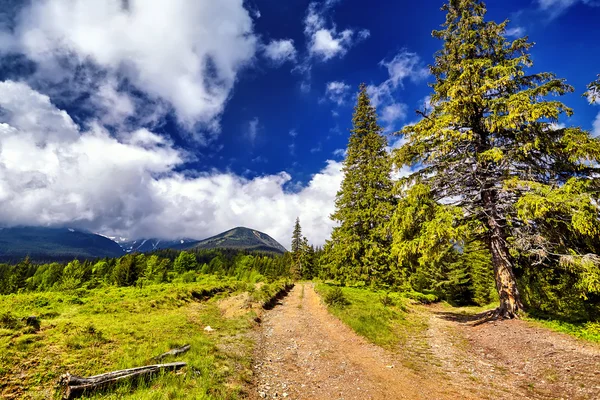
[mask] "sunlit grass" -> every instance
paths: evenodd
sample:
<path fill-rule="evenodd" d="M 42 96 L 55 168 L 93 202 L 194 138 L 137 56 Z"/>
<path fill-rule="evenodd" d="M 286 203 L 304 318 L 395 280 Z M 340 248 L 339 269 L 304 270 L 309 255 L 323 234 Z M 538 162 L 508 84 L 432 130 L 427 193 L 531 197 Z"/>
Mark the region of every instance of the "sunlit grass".
<path fill-rule="evenodd" d="M 191 350 L 165 362 L 182 361 L 189 363 L 187 367 L 177 373 L 168 373 L 134 389 L 124 385 L 111 392 L 93 397 L 107 399 L 225 399 L 242 397 L 245 384 L 251 377 L 252 341 L 248 335 L 255 314 L 251 309 L 243 316 L 228 319 L 223 317 L 217 303 L 219 299 L 253 287 L 244 283 L 207 276 L 199 282 L 155 285 L 142 288 L 122 288 L 112 287 L 68 293 L 54 292 L 0 296 L 0 398 L 48 399 L 55 396 L 55 385 L 60 375 L 68 371 L 73 375 L 86 376 L 156 363 L 153 357 L 184 344 L 191 344 Z M 218 287 L 226 290 L 207 301 L 198 301 L 194 296 L 204 290 L 209 290 Z M 36 332 L 22 322 L 22 318 L 33 315 L 41 317 L 41 329 Z M 265 298 L 279 286 L 272 283 L 255 295 L 259 299 Z M 8 321 L 17 321 L 16 326 L 2 326 L 2 315 Z M 205 332 L 205 326 L 211 326 L 215 331 Z"/>
<path fill-rule="evenodd" d="M 389 293 L 364 289 L 341 287 L 342 292 L 347 301 L 346 306 L 328 306 L 330 312 L 351 328 L 358 334 L 375 344 L 390 349 L 394 349 L 401 345 L 406 344 L 412 336 L 419 336 L 427 327 L 426 321 L 408 311 L 409 300 L 398 293 Z M 316 284 L 316 291 L 324 296 L 334 288 L 325 284 Z"/>

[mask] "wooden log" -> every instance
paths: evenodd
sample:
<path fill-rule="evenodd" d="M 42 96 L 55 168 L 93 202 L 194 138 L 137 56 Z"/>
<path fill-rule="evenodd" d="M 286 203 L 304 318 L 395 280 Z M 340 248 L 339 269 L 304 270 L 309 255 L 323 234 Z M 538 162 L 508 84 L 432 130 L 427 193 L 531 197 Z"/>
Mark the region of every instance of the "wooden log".
<path fill-rule="evenodd" d="M 188 364 L 182 362 L 177 362 L 173 363 L 152 365 L 116 371 L 84 378 L 72 375 L 68 373 L 61 376 L 59 383 L 63 388 L 63 399 L 67 400 L 77 398 L 90 393 L 105 390 L 125 381 L 131 382 L 135 384 L 142 380 L 147 380 L 164 371 L 172 371 L 180 369 Z"/>
<path fill-rule="evenodd" d="M 187 344 L 179 348 L 173 349 L 153 358 L 160 361 L 166 357 L 171 356 L 175 356 L 186 352 L 190 350 L 191 346 L 191 345 Z"/>

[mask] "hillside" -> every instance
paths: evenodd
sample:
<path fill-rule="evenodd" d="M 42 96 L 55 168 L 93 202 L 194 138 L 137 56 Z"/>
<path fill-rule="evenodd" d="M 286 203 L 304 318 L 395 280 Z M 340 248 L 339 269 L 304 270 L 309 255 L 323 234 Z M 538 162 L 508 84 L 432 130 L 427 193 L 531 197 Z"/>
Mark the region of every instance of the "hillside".
<path fill-rule="evenodd" d="M 224 248 L 257 251 L 262 251 L 278 253 L 282 254 L 286 252 L 285 248 L 273 238 L 266 234 L 258 231 L 243 227 L 237 227 L 217 235 L 201 241 L 190 248 L 193 249 L 205 249 Z"/>
<path fill-rule="evenodd" d="M 152 239 L 140 239 L 132 241 L 119 242 L 119 244 L 126 253 L 149 252 L 162 249 L 172 249 L 176 250 L 187 249 L 194 246 L 200 241 L 192 239 L 168 240 L 163 240 L 154 238 Z"/>
<path fill-rule="evenodd" d="M 0 261 L 11 262 L 18 261 L 28 256 L 35 261 L 46 261 L 55 260 L 66 261 L 74 258 L 83 259 L 89 259 L 107 257 L 119 257 L 123 255 L 123 250 L 117 243 L 105 237 L 96 234 L 64 228 L 28 227 L 16 227 L 12 228 L 0 228 Z"/>

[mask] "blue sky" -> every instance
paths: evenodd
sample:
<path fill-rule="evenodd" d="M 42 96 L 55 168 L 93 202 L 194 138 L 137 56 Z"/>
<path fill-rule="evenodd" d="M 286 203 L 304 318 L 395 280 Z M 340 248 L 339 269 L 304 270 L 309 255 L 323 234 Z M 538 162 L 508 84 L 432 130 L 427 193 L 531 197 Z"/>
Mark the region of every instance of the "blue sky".
<path fill-rule="evenodd" d="M 7 2 L 0 14 L 0 225 L 66 225 L 119 237 L 203 238 L 240 224 L 267 232 L 287 246 L 295 217 L 299 215 L 309 241 L 321 245 L 330 233 L 334 197 L 341 180 L 341 162 L 348 137 L 355 92 L 362 81 L 368 85 L 388 134 L 415 120 L 415 111 L 429 95 L 427 68 L 441 43 L 430 35 L 443 22 L 442 1 L 424 0 L 417 5 L 410 1 L 302 0 L 149 0 L 38 0 Z M 591 105 L 580 95 L 600 71 L 600 0 L 511 0 L 488 2 L 488 18 L 498 21 L 510 18 L 509 35 L 527 35 L 536 44 L 532 51 L 535 71 L 552 71 L 575 87 L 575 93 L 562 98 L 576 113 L 562 124 L 577 125 L 600 134 L 600 108 Z"/>

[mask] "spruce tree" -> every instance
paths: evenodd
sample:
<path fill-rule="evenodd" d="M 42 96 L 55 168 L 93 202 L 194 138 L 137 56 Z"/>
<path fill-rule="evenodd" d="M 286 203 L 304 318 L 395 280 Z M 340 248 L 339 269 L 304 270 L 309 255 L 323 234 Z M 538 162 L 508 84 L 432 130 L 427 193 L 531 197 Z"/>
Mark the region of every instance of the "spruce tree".
<path fill-rule="evenodd" d="M 303 248 L 304 243 L 302 233 L 299 217 L 297 217 L 296 220 L 292 236 L 291 248 L 292 258 L 291 274 L 294 279 L 299 279 L 302 274 Z"/>
<path fill-rule="evenodd" d="M 331 218 L 340 225 L 335 227 L 330 240 L 327 245 L 327 257 L 329 266 L 336 277 L 342 281 L 363 282 L 373 284 L 388 283 L 392 277 L 389 268 L 389 254 L 390 236 L 386 228 L 392 213 L 393 204 L 391 195 L 392 185 L 390 176 L 391 170 L 391 160 L 386 150 L 387 142 L 377 121 L 376 109 L 371 105 L 366 86 L 362 83 L 354 112 L 352 129 L 347 149 L 347 156 L 343 163 L 344 179 L 335 201 L 336 209 Z"/>
<path fill-rule="evenodd" d="M 592 103 L 600 101 L 600 75 L 598 75 L 598 80 L 597 80 L 593 82 L 588 85 L 588 90 L 585 94 L 589 99 Z"/>
<path fill-rule="evenodd" d="M 446 199 L 461 207 L 466 218 L 479 223 L 483 227 L 481 237 L 491 253 L 496 285 L 500 301 L 497 316 L 514 318 L 523 307 L 514 272 L 515 260 L 523 255 L 527 265 L 519 263 L 519 267 L 528 268 L 533 262 L 554 263 L 565 255 L 572 254 L 574 263 L 585 268 L 584 258 L 588 250 L 578 247 L 584 240 L 572 241 L 568 238 L 574 233 L 579 237 L 598 237 L 598 209 L 592 195 L 599 170 L 595 165 L 600 158 L 600 142 L 579 128 L 561 128 L 555 124 L 561 115 L 571 116 L 572 110 L 559 101 L 546 99 L 548 95 L 559 96 L 574 90 L 551 73 L 525 73 L 532 63 L 529 51 L 532 46 L 524 37 L 509 42 L 505 37 L 507 21 L 500 23 L 485 21 L 486 8 L 482 0 L 451 0 L 441 9 L 448 13 L 442 30 L 432 32 L 433 36 L 444 41 L 443 47 L 435 56 L 435 63 L 430 69 L 435 78 L 431 100 L 432 110 L 422 113 L 421 121 L 402 130 L 407 142 L 396 153 L 397 165 L 421 165 L 421 169 L 410 177 L 413 182 L 425 182 L 431 187 L 437 200 Z M 577 192 L 576 200 L 560 195 L 561 191 Z M 559 197 L 565 202 L 561 204 L 550 199 Z M 543 236 L 552 233 L 554 237 L 549 241 Z"/>

